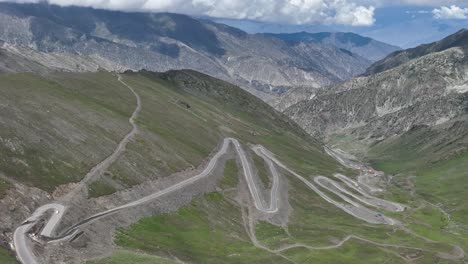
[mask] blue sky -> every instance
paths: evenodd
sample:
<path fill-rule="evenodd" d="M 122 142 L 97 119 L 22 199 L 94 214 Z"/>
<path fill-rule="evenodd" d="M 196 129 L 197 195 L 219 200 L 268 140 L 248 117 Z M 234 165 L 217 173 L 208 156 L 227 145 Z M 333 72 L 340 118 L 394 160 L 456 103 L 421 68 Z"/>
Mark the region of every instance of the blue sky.
<path fill-rule="evenodd" d="M 168 12 L 181 13 L 199 17 L 208 17 L 240 28 L 250 32 L 287 32 L 308 31 L 312 32 L 323 31 L 351 31 L 404 47 L 408 47 L 434 40 L 454 32 L 463 27 L 468 27 L 468 0 L 0 0 L 14 2 L 40 2 L 44 1 L 54 4 L 65 6 L 72 5 L 126 11 Z"/>

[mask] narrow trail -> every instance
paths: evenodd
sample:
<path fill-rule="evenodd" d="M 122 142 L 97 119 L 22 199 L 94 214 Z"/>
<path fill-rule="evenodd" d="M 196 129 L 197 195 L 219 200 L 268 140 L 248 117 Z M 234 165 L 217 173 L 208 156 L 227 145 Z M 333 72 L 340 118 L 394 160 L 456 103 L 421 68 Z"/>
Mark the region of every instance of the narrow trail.
<path fill-rule="evenodd" d="M 256 236 L 255 227 L 255 221 L 252 216 L 253 215 L 248 212 L 250 208 L 245 208 L 241 206 L 242 217 L 244 228 L 247 234 L 251 241 L 253 246 L 257 248 L 268 252 L 278 256 L 294 264 L 298 264 L 292 260 L 279 252 L 277 252 L 271 249 L 259 242 Z"/>
<path fill-rule="evenodd" d="M 38 208 L 22 225 L 15 230 L 13 237 L 13 244 L 16 251 L 18 260 L 22 263 L 34 264 L 38 263 L 29 248 L 26 239 L 27 234 L 32 227 L 38 222 L 41 217 L 49 211 L 53 211 L 54 212 L 41 231 L 41 236 L 50 237 L 66 211 L 66 207 L 60 203 L 63 203 L 68 203 L 80 192 L 86 187 L 89 182 L 106 171 L 112 163 L 116 161 L 121 154 L 125 151 L 126 146 L 130 141 L 138 132 L 138 128 L 135 121 L 142 107 L 141 99 L 134 89 L 123 81 L 121 75 L 118 75 L 118 81 L 124 85 L 132 92 L 136 99 L 136 107 L 129 120 L 132 127 L 131 131 L 120 141 L 117 147 L 112 154 L 94 167 L 86 174 L 82 181 L 80 181 L 76 187 L 59 200 L 59 203 L 47 204 Z"/>
<path fill-rule="evenodd" d="M 87 186 L 87 184 L 104 173 L 121 155 L 125 150 L 127 145 L 139 131 L 135 120 L 136 120 L 141 110 L 142 106 L 141 99 L 140 97 L 133 88 L 122 80 L 122 76 L 118 74 L 118 81 L 130 90 L 136 99 L 136 107 L 129 119 L 129 123 L 131 124 L 132 128 L 129 133 L 125 135 L 113 152 L 113 153 L 101 162 L 92 168 L 78 184 L 78 185 L 60 200 L 60 202 L 67 203 L 72 199 Z"/>
<path fill-rule="evenodd" d="M 310 246 L 305 244 L 299 243 L 294 244 L 281 247 L 273 251 L 278 252 L 282 252 L 290 249 L 297 248 L 306 248 L 312 250 L 327 250 L 336 249 L 342 246 L 347 242 L 353 239 L 357 240 L 376 246 L 380 247 L 395 248 L 409 249 L 414 250 L 418 250 L 428 252 L 433 252 L 422 248 L 391 244 L 381 243 L 377 242 L 354 235 L 348 235 L 336 244 L 328 246 L 322 246 L 318 247 Z"/>

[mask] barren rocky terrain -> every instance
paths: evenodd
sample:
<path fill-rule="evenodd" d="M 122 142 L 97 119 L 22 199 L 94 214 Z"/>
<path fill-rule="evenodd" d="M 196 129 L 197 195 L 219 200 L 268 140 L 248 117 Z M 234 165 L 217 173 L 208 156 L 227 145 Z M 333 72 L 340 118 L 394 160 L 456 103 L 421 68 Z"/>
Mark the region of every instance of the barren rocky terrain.
<path fill-rule="evenodd" d="M 224 25 L 176 14 L 153 14 L 116 12 L 74 7 L 62 7 L 44 4 L 22 4 L 0 3 L 0 40 L 4 42 L 3 48 L 23 60 L 29 60 L 52 69 L 71 71 L 124 70 L 128 69 L 139 70 L 165 71 L 176 69 L 193 69 L 236 84 L 256 95 L 266 99 L 282 93 L 294 86 L 303 85 L 314 87 L 333 84 L 364 72 L 370 61 L 358 55 L 331 45 L 316 43 L 304 43 L 292 44 L 273 37 L 252 34 Z M 10 71 L 18 66 L 11 65 Z M 86 22 L 80 17 L 87 17 Z"/>

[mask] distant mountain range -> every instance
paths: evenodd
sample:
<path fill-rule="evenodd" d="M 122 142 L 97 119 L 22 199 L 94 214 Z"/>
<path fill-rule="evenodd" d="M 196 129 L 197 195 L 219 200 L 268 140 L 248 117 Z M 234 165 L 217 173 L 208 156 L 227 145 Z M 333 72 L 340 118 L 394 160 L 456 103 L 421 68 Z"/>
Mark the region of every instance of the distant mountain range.
<path fill-rule="evenodd" d="M 306 25 L 284 24 L 246 20 L 242 20 L 218 18 L 212 18 L 217 22 L 229 25 L 243 30 L 249 33 L 286 33 L 307 32 L 311 33 L 328 32 L 351 32 L 377 40 L 404 48 L 411 48 L 424 43 L 430 43 L 441 39 L 456 32 L 461 28 L 468 26 L 467 19 L 434 19 L 432 12 L 432 8 L 423 8 L 419 6 L 408 7 L 408 6 L 395 5 L 386 7 L 376 8 L 374 16 L 377 22 L 371 26 L 360 27 L 341 25 L 328 25 L 318 24 Z"/>
<path fill-rule="evenodd" d="M 248 34 L 238 29 L 203 19 L 196 19 L 183 15 L 163 13 L 128 13 L 77 7 L 62 7 L 44 4 L 22 4 L 0 3 L 0 39 L 3 43 L 3 52 L 55 70 L 82 71 L 141 69 L 156 71 L 166 71 L 172 69 L 193 69 L 236 84 L 263 98 L 282 93 L 292 87 L 298 86 L 319 87 L 337 83 L 362 73 L 370 65 L 370 61 L 362 56 L 359 47 L 339 42 L 339 47 L 323 42 L 307 42 L 293 43 L 269 36 L 254 34 Z M 14 67 L 10 66 L 7 70 L 14 71 Z M 384 56 L 381 51 L 378 56 Z"/>
<path fill-rule="evenodd" d="M 335 46 L 341 49 L 346 50 L 359 55 L 369 60 L 374 61 L 379 60 L 385 57 L 389 54 L 400 49 L 399 47 L 380 42 L 370 38 L 361 36 L 357 34 L 348 32 L 349 33 L 339 32 L 326 32 L 316 33 L 301 32 L 297 33 L 284 33 L 280 34 L 266 33 L 266 35 L 277 37 L 289 43 L 295 44 L 300 43 L 317 43 Z"/>

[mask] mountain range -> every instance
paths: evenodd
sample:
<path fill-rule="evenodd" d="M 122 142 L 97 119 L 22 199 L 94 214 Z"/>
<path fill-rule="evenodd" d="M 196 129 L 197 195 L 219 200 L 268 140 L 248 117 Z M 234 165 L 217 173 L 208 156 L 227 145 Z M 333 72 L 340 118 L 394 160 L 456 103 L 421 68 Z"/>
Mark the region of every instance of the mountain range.
<path fill-rule="evenodd" d="M 314 33 L 300 32 L 298 33 L 282 33 L 280 34 L 266 33 L 266 35 L 273 36 L 282 39 L 291 44 L 304 43 L 320 43 L 325 45 L 329 45 L 337 47 L 341 49 L 349 51 L 367 59 L 371 61 L 376 61 L 382 59 L 391 53 L 401 49 L 398 47 L 381 42 L 349 32 L 346 33 L 342 32 L 326 32 Z"/>
<path fill-rule="evenodd" d="M 155 14 L 141 13 L 128 13 L 77 7 L 62 7 L 45 4 L 24 4 L 0 3 L 0 39 L 4 50 L 56 70 L 79 71 L 142 69 L 157 71 L 166 71 L 172 69 L 194 69 L 234 83 L 261 97 L 266 97 L 282 93 L 294 86 L 304 86 L 319 87 L 336 83 L 350 78 L 364 72 L 371 62 L 365 58 L 342 48 L 320 43 L 307 42 L 293 43 L 263 35 L 249 34 L 235 28 L 203 19 L 196 19 L 183 15 L 164 13 Z"/>

